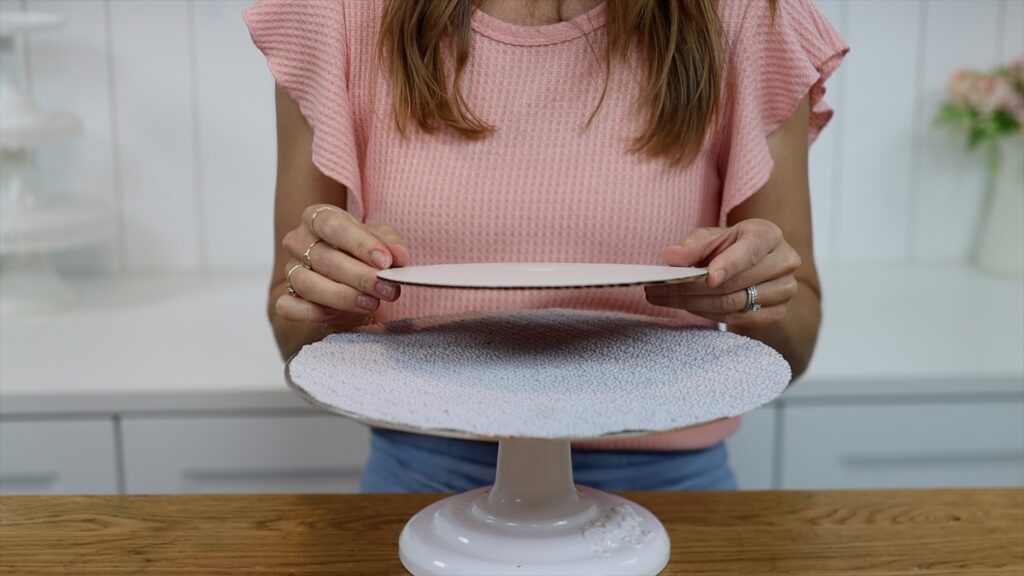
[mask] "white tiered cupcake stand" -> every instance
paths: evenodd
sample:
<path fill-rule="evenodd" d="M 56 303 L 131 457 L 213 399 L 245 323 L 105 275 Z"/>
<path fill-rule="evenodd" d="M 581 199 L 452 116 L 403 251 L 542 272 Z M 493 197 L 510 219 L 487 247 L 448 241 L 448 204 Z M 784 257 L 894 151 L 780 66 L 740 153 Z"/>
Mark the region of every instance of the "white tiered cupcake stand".
<path fill-rule="evenodd" d="M 433 435 L 499 441 L 495 485 L 451 496 L 429 506 L 411 518 L 400 536 L 400 560 L 413 575 L 656 575 L 669 559 L 669 537 L 652 512 L 622 497 L 574 484 L 570 456 L 572 440 L 608 439 L 682 428 L 741 414 L 771 401 L 784 390 L 790 379 L 789 365 L 774 350 L 752 339 L 712 329 L 689 328 L 670 321 L 614 313 L 544 310 L 485 315 L 395 321 L 329 337 L 305 348 L 287 364 L 288 383 L 298 394 L 316 406 L 375 426 Z"/>
<path fill-rule="evenodd" d="M 0 16 L 0 310 L 6 313 L 52 307 L 69 301 L 73 295 L 56 274 L 48 259 L 48 254 L 101 242 L 108 234 L 108 212 L 100 203 L 83 200 L 57 200 L 46 198 L 39 189 L 37 169 L 33 157 L 33 148 L 71 138 L 80 133 L 80 123 L 76 114 L 45 112 L 40 110 L 27 94 L 26 87 L 24 42 L 28 34 L 56 28 L 65 24 L 62 16 L 52 14 L 17 12 L 3 12 Z"/>

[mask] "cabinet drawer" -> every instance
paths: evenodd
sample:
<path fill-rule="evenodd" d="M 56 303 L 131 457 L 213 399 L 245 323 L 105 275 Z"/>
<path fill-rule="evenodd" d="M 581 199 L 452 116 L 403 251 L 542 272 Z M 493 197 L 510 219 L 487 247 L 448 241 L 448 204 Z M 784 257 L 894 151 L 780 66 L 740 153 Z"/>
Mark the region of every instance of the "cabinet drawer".
<path fill-rule="evenodd" d="M 1024 402 L 999 403 L 919 404 L 868 406 L 864 405 L 838 407 L 786 406 L 783 413 L 782 488 L 875 488 L 898 487 L 1011 486 L 1024 485 Z"/>
<path fill-rule="evenodd" d="M 113 494 L 118 492 L 114 425 L 112 420 L 86 420 L 80 421 L 49 420 L 45 421 L 0 421 L 0 494 Z"/>
<path fill-rule="evenodd" d="M 743 415 L 741 427 L 738 432 L 726 441 L 729 458 L 741 490 L 767 490 L 772 488 L 775 451 L 775 407 L 769 406 Z"/>
<path fill-rule="evenodd" d="M 128 493 L 249 493 L 258 492 L 325 493 L 356 492 L 368 452 L 368 432 L 365 427 L 349 420 L 323 415 L 298 415 L 294 416 L 265 416 L 126 418 L 122 422 L 125 468 L 125 488 Z"/>

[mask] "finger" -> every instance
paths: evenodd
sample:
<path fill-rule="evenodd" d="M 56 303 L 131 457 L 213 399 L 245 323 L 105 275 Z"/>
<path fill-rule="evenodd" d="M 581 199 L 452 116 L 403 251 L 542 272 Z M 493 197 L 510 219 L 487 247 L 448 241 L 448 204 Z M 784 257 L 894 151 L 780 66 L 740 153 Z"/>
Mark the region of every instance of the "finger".
<path fill-rule="evenodd" d="M 282 246 L 287 254 L 298 262 L 302 261 L 303 256 L 308 249 L 311 254 L 315 247 L 311 249 L 317 242 L 323 243 L 311 234 L 308 231 L 303 225 L 286 233 L 282 241 Z"/>
<path fill-rule="evenodd" d="M 648 294 L 648 301 L 657 305 L 682 309 L 697 314 L 709 313 L 721 315 L 745 311 L 747 304 L 747 294 L 746 289 L 727 293 L 691 295 L 679 291 L 659 294 Z M 758 299 L 762 307 L 768 307 L 786 303 L 796 295 L 798 288 L 795 278 L 791 274 L 757 285 Z"/>
<path fill-rule="evenodd" d="M 369 230 L 349 213 L 337 208 L 332 208 L 316 213 L 315 232 L 320 239 L 364 262 L 379 269 L 385 269 L 391 266 L 393 259 L 391 254 L 384 242 L 369 232 Z M 323 205 L 308 207 L 303 215 L 303 226 L 312 237 L 313 233 L 311 226 L 313 214 Z"/>
<path fill-rule="evenodd" d="M 411 255 L 407 247 L 403 244 L 397 244 L 385 243 L 392 256 L 393 261 L 391 266 L 398 267 L 409 266 L 411 262 Z"/>
<path fill-rule="evenodd" d="M 786 316 L 787 304 L 780 305 L 764 307 L 757 311 L 743 311 L 724 314 L 709 312 L 691 312 L 696 315 L 718 323 L 722 323 L 735 328 L 755 328 L 768 326 L 780 321 Z M 652 304 L 661 306 L 672 307 L 666 300 L 654 300 Z"/>
<path fill-rule="evenodd" d="M 278 298 L 275 304 L 275 312 L 280 318 L 291 321 L 306 322 L 326 322 L 338 316 L 340 311 L 322 306 L 299 297 L 286 294 Z"/>
<path fill-rule="evenodd" d="M 749 286 L 757 286 L 772 279 L 792 275 L 799 267 L 801 262 L 798 254 L 787 245 L 784 249 L 776 250 L 768 254 L 753 267 L 723 282 L 715 287 L 709 286 L 707 282 L 694 282 L 672 285 L 674 292 L 691 295 L 704 294 L 721 294 L 743 290 Z"/>
<path fill-rule="evenodd" d="M 361 292 L 350 286 L 337 283 L 315 272 L 302 268 L 297 268 L 292 274 L 290 284 L 297 294 L 305 300 L 344 312 L 358 312 L 365 313 L 374 311 L 379 307 L 380 299 Z"/>
<path fill-rule="evenodd" d="M 720 286 L 727 280 L 751 269 L 767 255 L 777 248 L 783 240 L 781 232 L 777 226 L 766 221 L 759 221 L 755 223 L 742 223 L 734 227 L 738 233 L 735 241 L 714 257 L 708 265 L 708 278 L 707 285 L 712 288 Z"/>
<path fill-rule="evenodd" d="M 711 257 L 725 247 L 731 241 L 731 236 L 735 236 L 735 230 L 728 228 L 697 228 L 685 237 L 677 244 L 666 247 L 663 251 L 663 259 L 669 266 L 696 266 L 706 262 Z"/>
<path fill-rule="evenodd" d="M 383 241 L 384 241 L 393 258 L 392 266 L 408 266 L 411 261 L 410 253 L 403 235 L 395 227 L 388 225 L 380 225 L 378 226 L 370 227 L 369 231 Z"/>
<path fill-rule="evenodd" d="M 788 305 L 782 304 L 780 305 L 764 307 L 757 311 L 749 311 L 739 312 L 723 315 L 718 315 L 710 314 L 704 317 L 723 323 L 732 328 L 762 328 L 776 323 L 780 321 L 786 316 Z"/>
<path fill-rule="evenodd" d="M 310 251 L 310 261 L 313 271 L 337 283 L 349 286 L 360 292 L 388 301 L 395 301 L 400 296 L 400 286 L 394 283 L 378 279 L 376 268 L 369 266 L 347 254 L 340 251 L 325 243 L 318 243 Z"/>
<path fill-rule="evenodd" d="M 327 212 L 341 213 L 350 215 L 347 211 L 337 206 L 326 204 L 309 205 L 304 211 L 302 217 L 302 224 L 311 235 L 315 238 L 322 238 L 319 227 L 319 218 L 328 216 Z"/>
<path fill-rule="evenodd" d="M 381 225 L 369 226 L 367 228 L 369 232 L 373 234 L 386 243 L 400 244 L 404 245 L 406 242 L 403 235 L 393 226 L 385 224 Z"/>

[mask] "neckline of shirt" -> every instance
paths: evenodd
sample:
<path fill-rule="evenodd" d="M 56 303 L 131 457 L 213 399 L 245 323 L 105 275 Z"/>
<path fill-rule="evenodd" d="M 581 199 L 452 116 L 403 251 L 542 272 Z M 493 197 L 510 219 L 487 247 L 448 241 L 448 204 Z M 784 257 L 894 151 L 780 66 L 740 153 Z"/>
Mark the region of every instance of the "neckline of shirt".
<path fill-rule="evenodd" d="M 607 15 L 606 2 L 602 2 L 587 12 L 568 20 L 551 24 L 536 26 L 529 26 L 513 24 L 497 18 L 479 9 L 474 9 L 471 18 L 471 27 L 477 32 L 493 40 L 510 45 L 523 46 L 541 46 L 561 43 L 573 40 L 594 32 L 605 25 Z"/>

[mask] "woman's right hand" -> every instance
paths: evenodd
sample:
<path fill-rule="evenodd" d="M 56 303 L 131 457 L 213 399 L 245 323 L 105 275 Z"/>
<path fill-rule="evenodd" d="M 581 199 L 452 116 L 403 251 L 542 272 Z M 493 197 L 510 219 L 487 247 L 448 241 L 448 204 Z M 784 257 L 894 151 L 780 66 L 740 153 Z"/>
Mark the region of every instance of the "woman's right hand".
<path fill-rule="evenodd" d="M 400 296 L 400 286 L 376 278 L 377 271 L 396 266 L 406 266 L 411 257 L 401 234 L 392 225 L 367 226 L 343 209 L 329 204 L 315 204 L 304 209 L 301 223 L 284 236 L 282 245 L 291 258 L 286 264 L 285 273 L 290 273 L 289 283 L 295 294 L 286 293 L 278 298 L 275 305 L 277 315 L 286 320 L 308 322 L 350 322 L 364 319 L 378 309 L 381 300 L 394 301 Z M 303 261 L 308 249 L 308 260 Z"/>

